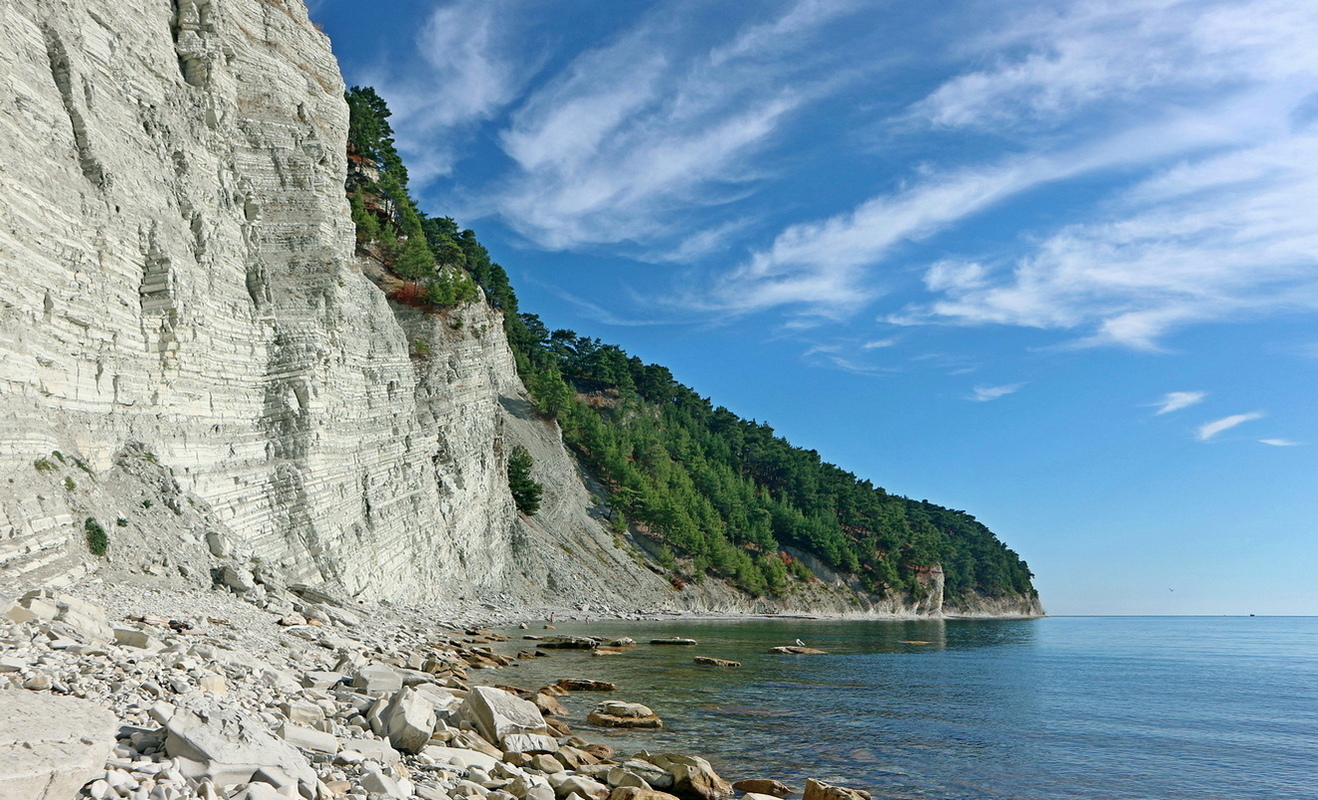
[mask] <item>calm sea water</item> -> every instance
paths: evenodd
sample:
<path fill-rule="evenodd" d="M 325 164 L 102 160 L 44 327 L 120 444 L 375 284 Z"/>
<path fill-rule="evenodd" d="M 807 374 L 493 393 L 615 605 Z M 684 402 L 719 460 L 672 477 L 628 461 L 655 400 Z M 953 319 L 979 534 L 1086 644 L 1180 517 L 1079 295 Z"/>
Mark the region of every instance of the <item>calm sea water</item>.
<path fill-rule="evenodd" d="M 614 680 L 621 688 L 608 698 L 645 703 L 665 720 L 666 730 L 651 733 L 594 731 L 583 723 L 586 710 L 607 695 L 576 693 L 566 698 L 576 731 L 627 750 L 662 749 L 706 754 L 726 778 L 777 777 L 799 787 L 810 776 L 871 790 L 877 797 L 982 800 L 1136 799 L 1181 800 L 1318 798 L 1318 618 L 1061 617 L 1026 621 L 945 621 L 842 622 L 801 620 L 559 624 L 554 632 L 633 637 L 644 644 L 625 656 L 601 657 L 565 650 L 514 669 L 474 673 L 480 682 L 536 687 L 564 676 Z M 827 656 L 768 656 L 767 648 L 799 639 L 828 652 Z M 737 659 L 744 667 L 724 671 L 690 664 L 695 654 Z M 657 647 L 643 643 L 664 636 L 695 637 L 698 647 Z"/>

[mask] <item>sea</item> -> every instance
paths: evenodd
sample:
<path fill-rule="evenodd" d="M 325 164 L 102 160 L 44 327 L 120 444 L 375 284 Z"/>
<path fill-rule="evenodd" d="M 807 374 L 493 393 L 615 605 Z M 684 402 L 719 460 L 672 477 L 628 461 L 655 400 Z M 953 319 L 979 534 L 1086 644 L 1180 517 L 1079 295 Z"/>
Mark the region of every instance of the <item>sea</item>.
<path fill-rule="evenodd" d="M 591 678 L 618 683 L 616 694 L 574 693 L 564 698 L 574 732 L 625 750 L 669 751 L 702 754 L 727 778 L 772 777 L 800 789 L 808 776 L 870 791 L 878 798 L 962 800 L 1282 800 L 1318 797 L 1318 617 L 1050 617 L 1030 620 L 829 621 L 801 619 L 567 622 L 504 632 L 512 636 L 568 634 L 632 638 L 641 643 L 625 655 L 593 656 L 583 651 L 558 651 L 510 669 L 473 672 L 477 682 L 535 688 L 561 678 Z M 662 731 L 608 731 L 583 724 L 588 709 L 604 698 L 644 703 L 666 722 Z M 826 655 L 772 656 L 767 649 L 799 640 Z M 691 663 L 695 654 L 738 660 L 741 668 L 706 668 Z M 649 640 L 676 636 L 697 639 L 697 646 L 653 646 Z M 503 648 L 530 648 L 532 641 L 513 641 Z"/>

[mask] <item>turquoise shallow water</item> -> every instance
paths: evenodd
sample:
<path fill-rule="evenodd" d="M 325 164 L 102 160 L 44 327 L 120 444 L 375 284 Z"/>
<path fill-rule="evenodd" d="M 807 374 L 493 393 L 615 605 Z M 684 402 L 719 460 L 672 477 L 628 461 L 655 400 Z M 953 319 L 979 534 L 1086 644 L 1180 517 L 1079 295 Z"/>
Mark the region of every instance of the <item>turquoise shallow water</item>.
<path fill-rule="evenodd" d="M 877 797 L 1010 800 L 1104 799 L 1318 798 L 1318 618 L 1066 617 L 1016 621 L 847 622 L 798 620 L 559 624 L 554 632 L 648 639 L 682 635 L 699 640 L 698 647 L 657 647 L 643 644 L 627 655 L 604 658 L 567 650 L 513 669 L 474 673 L 480 682 L 537 687 L 563 676 L 614 680 L 621 688 L 615 695 L 576 693 L 567 698 L 573 727 L 585 737 L 627 749 L 668 749 L 706 754 L 727 778 L 777 777 L 799 786 L 810 776 L 874 791 Z M 665 720 L 666 730 L 652 733 L 595 731 L 583 723 L 585 712 L 603 697 L 646 703 Z M 771 656 L 765 650 L 798 638 L 829 653 L 818 656 Z M 694 654 L 739 659 L 743 668 L 723 671 L 690 664 Z"/>

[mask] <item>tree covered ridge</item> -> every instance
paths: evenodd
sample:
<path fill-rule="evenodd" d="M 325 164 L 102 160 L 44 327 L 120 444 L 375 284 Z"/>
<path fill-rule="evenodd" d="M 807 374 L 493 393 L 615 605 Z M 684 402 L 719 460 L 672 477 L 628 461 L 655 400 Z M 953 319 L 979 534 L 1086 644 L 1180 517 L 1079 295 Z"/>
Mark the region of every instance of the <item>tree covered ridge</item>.
<path fill-rule="evenodd" d="M 536 315 L 521 313 L 504 269 L 492 261 L 471 230 L 458 230 L 452 219 L 425 217 L 408 195 L 406 171 L 394 147 L 385 104 L 372 89 L 355 87 L 347 93 L 350 111 L 349 159 L 365 160 L 380 176 L 373 182 L 348 180 L 360 244 L 393 255 L 392 272 L 422 288 L 426 304 L 439 308 L 481 296 L 501 312 L 521 377 L 542 413 L 559 421 L 566 443 L 608 490 L 616 531 L 632 529 L 653 541 L 659 559 L 677 585 L 715 574 L 756 595 L 783 593 L 793 582 L 811 580 L 810 570 L 790 552 L 808 552 L 832 568 L 855 576 L 866 590 L 877 596 L 919 596 L 923 590 L 920 575 L 936 564 L 944 569 L 946 594 L 952 599 L 971 592 L 987 596 L 1034 595 L 1027 564 L 970 514 L 891 494 L 821 459 L 815 451 L 794 447 L 765 424 L 743 419 L 675 380 L 668 368 L 644 362 L 619 348 L 568 330 L 550 330 Z M 423 240 L 431 259 L 405 253 Z"/>

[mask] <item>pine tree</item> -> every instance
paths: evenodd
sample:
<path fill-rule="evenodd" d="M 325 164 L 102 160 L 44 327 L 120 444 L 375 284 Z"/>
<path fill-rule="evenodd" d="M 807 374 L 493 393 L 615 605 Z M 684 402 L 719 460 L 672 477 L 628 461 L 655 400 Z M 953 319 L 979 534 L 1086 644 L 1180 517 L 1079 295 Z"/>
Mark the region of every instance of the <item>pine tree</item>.
<path fill-rule="evenodd" d="M 543 487 L 530 476 L 533 463 L 532 458 L 525 448 L 519 445 L 514 448 L 508 460 L 507 472 L 510 490 L 518 510 L 528 516 L 533 515 L 538 511 Z"/>

